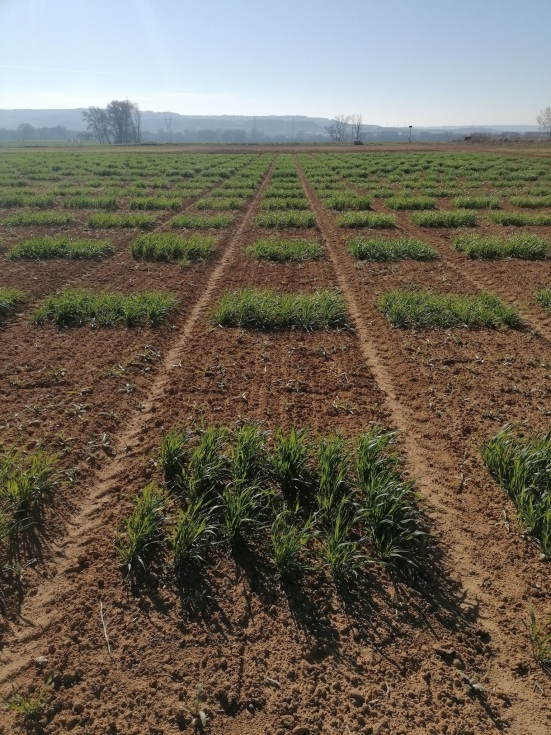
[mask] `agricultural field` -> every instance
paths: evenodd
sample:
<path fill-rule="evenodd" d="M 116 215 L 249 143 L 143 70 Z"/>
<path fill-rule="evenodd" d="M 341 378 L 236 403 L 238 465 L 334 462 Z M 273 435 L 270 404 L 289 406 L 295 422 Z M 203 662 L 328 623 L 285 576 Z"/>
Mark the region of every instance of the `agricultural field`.
<path fill-rule="evenodd" d="M 230 152 L 9 150 L 0 158 L 0 423 L 0 693 L 3 698 L 1 732 L 158 734 L 200 731 L 221 735 L 417 734 L 548 733 L 551 729 L 551 588 L 551 439 L 551 161 L 543 154 L 437 151 L 351 152 L 253 152 L 246 147 Z"/>

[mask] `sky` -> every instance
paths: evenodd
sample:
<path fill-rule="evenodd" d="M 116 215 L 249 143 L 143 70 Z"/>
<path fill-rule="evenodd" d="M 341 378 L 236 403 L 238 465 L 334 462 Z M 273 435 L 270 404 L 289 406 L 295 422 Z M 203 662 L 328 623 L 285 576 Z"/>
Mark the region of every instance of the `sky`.
<path fill-rule="evenodd" d="M 0 0 L 0 109 L 57 109 L 107 105 L 110 100 L 128 98 L 147 110 L 194 115 L 302 115 L 332 117 L 338 114 L 362 113 L 365 124 L 422 126 L 506 124 L 533 125 L 540 110 L 551 105 L 550 66 L 551 0 L 349 0 L 343 3 L 331 0 L 57 0 Z"/>

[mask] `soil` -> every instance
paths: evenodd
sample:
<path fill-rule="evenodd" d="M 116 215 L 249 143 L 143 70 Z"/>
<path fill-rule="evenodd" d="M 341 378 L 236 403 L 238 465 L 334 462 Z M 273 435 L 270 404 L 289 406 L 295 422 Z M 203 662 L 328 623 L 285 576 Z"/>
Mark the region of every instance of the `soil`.
<path fill-rule="evenodd" d="M 398 213 L 399 231 L 422 238 L 439 249 L 441 259 L 430 263 L 356 264 L 345 250 L 350 233 L 337 227 L 298 169 L 318 226 L 304 235 L 323 242 L 326 257 L 317 263 L 268 264 L 256 261 L 243 250 L 263 233 L 253 223 L 268 176 L 229 231 L 220 233 L 214 258 L 182 270 L 178 264 L 134 262 L 129 252 L 130 234 L 116 236 L 116 255 L 98 262 L 3 262 L 2 285 L 25 286 L 30 302 L 1 328 L 0 397 L 3 443 L 34 449 L 39 441 L 58 452 L 66 477 L 20 557 L 37 559 L 21 575 L 5 572 L 0 681 L 3 695 L 28 687 L 37 692 L 49 671 L 55 676 L 42 726 L 46 733 L 174 733 L 194 730 L 180 703 L 190 703 L 200 682 L 212 735 L 366 733 L 462 735 L 497 732 L 545 734 L 551 730 L 548 678 L 530 657 L 526 627 L 530 599 L 541 621 L 549 614 L 550 574 L 535 545 L 519 533 L 512 504 L 488 478 L 477 448 L 505 422 L 518 422 L 531 431 L 548 431 L 551 404 L 551 324 L 532 294 L 551 280 L 550 262 L 471 262 L 451 248 L 449 231 L 415 228 L 406 212 Z M 157 558 L 146 575 L 128 578 L 118 566 L 112 539 L 134 496 L 149 479 L 162 479 L 156 462 L 163 429 L 201 417 L 208 423 L 234 423 L 239 417 L 263 420 L 268 429 L 297 425 L 354 436 L 376 420 L 400 432 L 400 445 L 430 517 L 432 541 L 417 574 L 399 575 L 374 565 L 343 595 L 323 573 L 309 574 L 300 587 L 277 585 L 272 564 L 253 548 L 231 555 L 221 547 L 199 579 L 176 580 L 167 562 Z M 288 291 L 338 287 L 347 299 L 352 328 L 343 331 L 274 333 L 219 328 L 208 316 L 223 290 L 270 285 Z M 67 284 L 126 291 L 159 288 L 177 293 L 181 302 L 169 323 L 156 330 L 39 329 L 28 321 L 34 300 Z M 377 293 L 412 283 L 441 292 L 474 293 L 485 287 L 519 306 L 525 325 L 520 331 L 402 330 L 393 328 L 375 306 Z M 21 720 L 11 712 L 4 715 L 3 733 L 21 732 Z M 14 229 L 4 232 L 3 248 L 22 236 Z M 485 225 L 477 230 L 503 233 L 504 227 Z M 532 229 L 550 238 L 551 228 Z"/>

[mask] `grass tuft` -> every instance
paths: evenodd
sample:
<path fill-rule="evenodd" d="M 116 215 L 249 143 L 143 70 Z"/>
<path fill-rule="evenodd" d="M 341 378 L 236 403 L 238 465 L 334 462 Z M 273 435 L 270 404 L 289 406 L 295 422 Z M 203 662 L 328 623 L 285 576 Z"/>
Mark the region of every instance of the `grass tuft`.
<path fill-rule="evenodd" d="M 436 199 L 426 196 L 413 197 L 403 196 L 395 196 L 393 197 L 387 198 L 385 202 L 388 207 L 395 210 L 434 210 L 436 203 Z"/>
<path fill-rule="evenodd" d="M 486 196 L 475 197 L 465 196 L 458 196 L 453 199 L 451 203 L 454 208 L 461 209 L 499 209 L 501 205 L 500 199 L 496 197 Z"/>

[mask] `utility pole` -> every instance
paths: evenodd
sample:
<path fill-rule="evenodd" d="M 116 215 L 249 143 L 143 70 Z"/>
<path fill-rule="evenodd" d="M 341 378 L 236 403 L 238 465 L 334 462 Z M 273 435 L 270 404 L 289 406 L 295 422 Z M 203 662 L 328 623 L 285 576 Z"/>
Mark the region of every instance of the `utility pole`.
<path fill-rule="evenodd" d="M 172 143 L 172 127 L 171 129 L 172 122 L 172 118 L 165 118 L 165 122 L 167 130 L 167 138 L 168 142 Z"/>
<path fill-rule="evenodd" d="M 257 133 L 256 120 L 256 116 L 254 116 L 253 119 L 253 124 L 251 134 L 252 141 L 255 142 L 257 141 Z"/>
<path fill-rule="evenodd" d="M 409 125 L 409 143 L 411 143 L 412 127 L 412 125 Z"/>

